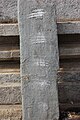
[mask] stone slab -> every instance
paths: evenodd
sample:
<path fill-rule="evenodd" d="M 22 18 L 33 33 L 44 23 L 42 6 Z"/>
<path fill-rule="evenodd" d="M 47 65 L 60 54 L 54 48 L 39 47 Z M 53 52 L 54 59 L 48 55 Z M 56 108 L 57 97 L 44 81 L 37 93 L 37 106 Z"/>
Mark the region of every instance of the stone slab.
<path fill-rule="evenodd" d="M 80 107 L 80 97 L 79 92 L 80 94 L 80 89 L 79 85 L 80 87 L 80 82 L 75 80 L 76 81 L 59 81 L 58 83 L 59 95 L 59 99 L 60 109 L 65 110 L 75 108 L 75 107 L 78 108 Z M 15 85 L 15 87 L 13 83 L 13 85 L 9 83 L 7 83 L 7 85 L 6 83 L 4 87 L 4 85 L 0 85 L 0 97 L 1 95 L 0 100 L 0 104 L 2 105 L 6 104 L 6 105 L 10 104 L 8 105 L 12 104 L 10 105 L 20 104 L 22 103 L 21 96 L 21 88 L 19 83 L 19 85 Z M 34 87 L 35 87 L 34 82 L 31 87 L 32 90 Z M 30 95 L 30 90 L 29 93 Z M 36 98 L 36 95 L 35 96 Z M 46 99 L 47 101 L 47 98 Z"/>
<path fill-rule="evenodd" d="M 20 38 L 21 62 L 21 72 L 22 84 L 23 110 L 23 120 L 27 120 L 25 119 L 32 120 L 58 120 L 59 116 L 58 102 L 57 87 L 57 69 L 59 68 L 58 53 L 58 49 L 57 32 L 57 28 L 55 20 L 55 6 L 53 3 L 53 1 L 48 1 L 34 0 L 28 1 L 23 0 L 19 0 L 19 18 L 20 36 L 21 40 Z"/>

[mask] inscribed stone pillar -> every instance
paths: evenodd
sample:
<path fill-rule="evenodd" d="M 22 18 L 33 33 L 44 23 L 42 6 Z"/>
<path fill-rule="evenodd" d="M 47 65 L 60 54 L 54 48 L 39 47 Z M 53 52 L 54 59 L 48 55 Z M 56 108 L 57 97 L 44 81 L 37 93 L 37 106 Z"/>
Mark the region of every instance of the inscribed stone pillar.
<path fill-rule="evenodd" d="M 19 10 L 18 16 L 19 14 L 19 20 L 20 40 L 20 47 L 21 63 L 21 67 L 20 65 L 21 71 L 22 91 L 22 100 L 23 116 L 23 120 L 58 120 L 59 116 L 58 102 L 57 87 L 57 81 L 56 83 L 57 77 L 57 70 L 59 66 L 58 63 L 58 47 L 57 34 L 57 30 L 55 20 L 55 5 L 53 1 L 51 0 L 19 0 L 18 7 L 19 7 L 18 12 Z"/>

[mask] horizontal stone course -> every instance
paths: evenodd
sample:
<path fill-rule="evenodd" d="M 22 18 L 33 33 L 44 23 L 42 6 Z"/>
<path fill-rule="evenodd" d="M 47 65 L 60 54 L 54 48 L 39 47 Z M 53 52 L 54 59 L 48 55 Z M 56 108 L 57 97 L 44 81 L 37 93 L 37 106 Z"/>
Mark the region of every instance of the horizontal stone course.
<path fill-rule="evenodd" d="M 5 1 L 1 0 L 0 1 L 0 22 L 16 22 L 17 20 L 17 0 L 3 0 Z"/>
<path fill-rule="evenodd" d="M 21 85 L 18 83 L 10 83 L 12 84 L 8 83 L 6 84 L 0 84 L 0 104 L 2 105 L 6 105 L 4 104 L 8 105 L 6 104 L 12 104 L 13 105 L 21 103 Z"/>
<path fill-rule="evenodd" d="M 70 20 L 80 20 L 80 4 L 79 0 L 56 0 L 56 8 L 57 20 L 67 20 L 65 19 Z M 17 8 L 18 4 L 17 0 L 3 0 L 5 1 L 1 0 L 0 3 L 0 21 L 1 23 L 8 22 L 6 23 L 10 22 L 14 23 L 12 22 L 16 23 L 17 21 L 17 15 L 18 17 L 17 12 Z"/>
<path fill-rule="evenodd" d="M 13 82 L 11 83 L 21 82 L 20 78 L 20 74 L 19 73 L 13 74 L 15 73 L 11 74 L 13 73 L 0 73 L 0 83 L 8 83 L 6 82 L 10 83 Z"/>
<path fill-rule="evenodd" d="M 18 24 L 0 24 L 0 36 L 14 36 L 19 34 L 18 31 Z"/>
<path fill-rule="evenodd" d="M 67 20 L 64 22 L 58 22 L 57 26 L 58 28 L 58 34 L 71 34 L 80 33 L 80 21 L 75 21 L 77 20 L 71 21 L 67 21 Z"/>
<path fill-rule="evenodd" d="M 61 103 L 72 104 L 72 102 L 74 107 L 74 103 L 80 103 L 80 94 L 79 96 L 80 90 L 80 85 L 79 81 L 75 81 L 77 80 L 70 82 L 72 81 L 66 80 L 68 81 L 64 80 L 62 80 L 60 81 L 59 79 L 58 84 L 58 88 L 59 92 L 58 90 L 59 96 L 59 102 Z M 20 104 L 22 103 L 21 96 L 21 84 L 19 83 L 7 83 L 3 84 L 0 84 L 0 104 L 2 105 L 7 104 L 5 105 L 10 104 L 14 105 L 16 104 Z"/>
<path fill-rule="evenodd" d="M 70 43 L 66 44 L 60 45 L 59 49 L 60 55 L 61 60 L 62 59 L 71 58 L 80 58 L 80 44 L 76 44 L 75 42 L 74 45 L 72 41 L 72 44 L 68 44 Z M 65 39 L 64 40 L 65 42 Z"/>
<path fill-rule="evenodd" d="M 23 120 L 21 119 L 22 117 L 22 109 L 21 105 L 0 105 L 0 120 Z"/>
<path fill-rule="evenodd" d="M 80 103 L 80 82 L 61 82 L 58 84 L 58 88 L 59 92 L 58 91 L 59 95 L 59 102 L 62 103 L 67 103 L 75 105 L 73 104 L 78 103 Z"/>
<path fill-rule="evenodd" d="M 16 59 L 19 59 L 20 55 L 20 51 L 18 50 L 7 50 L 5 51 L 0 51 L 0 60 L 7 60 L 14 59 L 12 60 Z"/>
<path fill-rule="evenodd" d="M 78 21 L 73 21 L 75 22 L 69 21 L 70 22 L 66 21 L 68 22 L 57 22 L 58 34 L 75 34 L 80 33 L 80 22 Z M 0 24 L 0 36 L 18 36 L 19 35 L 18 24 L 16 23 L 14 24 Z"/>

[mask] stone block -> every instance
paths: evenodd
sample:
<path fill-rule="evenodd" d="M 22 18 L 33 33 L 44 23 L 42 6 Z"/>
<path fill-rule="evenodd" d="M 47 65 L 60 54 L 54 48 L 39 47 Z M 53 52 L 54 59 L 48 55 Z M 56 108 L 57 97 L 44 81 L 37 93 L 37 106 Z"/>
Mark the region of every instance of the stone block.
<path fill-rule="evenodd" d="M 20 104 L 21 102 L 21 90 L 20 83 L 6 83 L 4 84 L 0 84 L 0 104 L 3 104 L 1 105 L 6 104 L 11 104 L 15 105 L 16 104 Z"/>
<path fill-rule="evenodd" d="M 22 120 L 22 109 L 21 105 L 0 105 L 0 120 Z"/>

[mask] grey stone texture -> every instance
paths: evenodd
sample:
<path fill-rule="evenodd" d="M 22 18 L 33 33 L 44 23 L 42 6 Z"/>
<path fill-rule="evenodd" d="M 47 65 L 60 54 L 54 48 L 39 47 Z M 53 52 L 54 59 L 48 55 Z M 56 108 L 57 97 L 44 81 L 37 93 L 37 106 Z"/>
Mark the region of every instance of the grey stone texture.
<path fill-rule="evenodd" d="M 72 22 L 74 21 L 68 22 L 69 21 L 65 22 L 57 22 L 57 28 L 58 34 L 73 34 L 76 33 L 74 34 L 80 33 L 80 22 L 78 21 L 76 21 Z M 0 36 L 18 36 L 19 35 L 18 24 L 14 23 L 16 24 L 0 24 Z"/>
<path fill-rule="evenodd" d="M 15 105 L 16 104 L 20 104 L 22 99 L 21 98 L 21 87 L 20 83 L 6 83 L 4 84 L 0 84 L 0 104 L 3 105 L 9 105 L 7 104 L 11 105 L 9 104 Z"/>
<path fill-rule="evenodd" d="M 80 86 L 79 88 L 80 84 L 80 72 L 78 71 L 65 71 L 61 72 L 62 71 L 58 72 L 58 81 L 59 93 L 58 91 L 59 95 L 59 102 L 60 104 L 64 104 L 65 102 L 65 108 L 64 108 L 61 106 L 60 108 L 64 110 L 68 108 L 69 108 L 69 106 L 68 104 L 72 104 L 70 106 L 71 107 L 75 107 L 75 104 L 79 104 L 80 102 L 80 94 L 79 96 Z M 18 84 L 18 80 L 20 83 L 20 75 L 18 74 L 19 75 L 11 74 L 3 74 L 1 75 L 0 73 L 0 104 L 18 104 L 16 103 L 20 104 L 22 103 L 21 94 L 21 84 Z M 32 88 L 36 87 L 35 86 L 34 87 L 32 83 L 31 89 Z M 74 102 L 74 104 L 73 104 L 70 102 Z M 15 83 L 15 84 L 13 83 L 14 81 Z M 64 93 L 65 91 L 65 95 Z M 77 94 L 77 98 L 76 96 Z M 67 104 L 67 107 L 66 105 Z"/>
<path fill-rule="evenodd" d="M 57 29 L 55 19 L 55 6 L 53 2 L 53 1 L 30 0 L 32 1 L 25 0 L 19 0 L 19 18 L 20 36 L 20 40 L 21 58 L 21 72 L 22 84 L 23 112 L 23 120 L 58 120 L 59 116 L 58 100 L 57 89 L 57 71 L 59 67 L 58 54 L 58 48 L 57 33 Z"/>
<path fill-rule="evenodd" d="M 80 71 L 58 71 L 58 80 L 59 84 L 61 82 L 76 82 L 76 83 L 80 82 Z M 75 87 L 76 87 L 76 86 L 75 85 Z"/>
<path fill-rule="evenodd" d="M 66 106 L 66 104 L 70 104 L 71 108 L 76 106 L 75 105 L 75 104 L 79 104 L 80 102 L 80 80 L 77 80 L 78 75 L 80 76 L 79 72 L 77 76 L 76 74 L 74 78 L 75 71 L 73 75 L 74 76 L 70 75 L 72 74 L 66 73 L 67 75 L 64 76 L 66 77 L 62 76 L 61 75 L 62 79 L 58 79 L 58 87 L 59 93 L 58 91 L 59 95 L 59 104 L 65 104 L 64 106 L 65 106 L 64 110 L 70 107 L 69 106 L 69 105 Z M 8 104 L 14 105 L 23 103 L 22 102 L 21 95 L 21 87 L 20 83 L 18 86 L 18 83 L 14 85 L 13 83 L 13 85 L 9 83 L 5 84 L 5 86 L 1 84 L 0 87 L 0 97 L 1 95 L 0 100 L 0 104 L 4 105 L 3 104 L 9 105 Z M 35 86 L 34 85 L 34 83 L 32 83 L 31 88 L 32 90 Z M 30 96 L 30 92 L 29 90 L 29 94 Z M 26 91 L 25 92 L 27 95 Z M 62 106 L 61 109 L 63 108 Z"/>
<path fill-rule="evenodd" d="M 17 20 L 17 0 L 0 0 L 0 22 L 16 22 Z"/>
<path fill-rule="evenodd" d="M 18 30 L 18 24 L 0 24 L 0 36 L 12 36 L 19 35 Z"/>
<path fill-rule="evenodd" d="M 57 20 L 67 20 L 65 19 L 70 20 L 80 20 L 80 1 L 78 0 L 56 0 L 56 8 Z M 19 1 L 15 0 L 0 0 L 0 22 L 17 22 L 17 5 L 18 7 L 17 2 Z"/>
<path fill-rule="evenodd" d="M 69 21 L 65 22 L 67 21 L 63 22 L 58 22 L 57 20 L 57 30 L 58 34 L 72 34 L 76 33 L 74 34 L 80 33 L 80 22 L 79 21 L 75 21 L 73 22 L 74 21 L 67 22 Z M 16 23 L 12 24 L 0 24 L 0 36 L 18 36 L 19 35 L 18 24 Z"/>
<path fill-rule="evenodd" d="M 60 20 L 60 19 L 67 20 L 65 19 L 69 20 L 73 20 L 71 19 L 76 20 L 80 20 L 80 1 L 78 0 L 56 0 L 56 7 L 57 19 Z"/>
<path fill-rule="evenodd" d="M 0 81 L 1 85 L 3 83 L 12 83 L 10 82 L 14 83 L 21 82 L 20 78 L 20 74 L 18 72 L 17 74 L 15 73 L 16 74 L 12 73 L 14 74 L 10 73 L 11 74 L 7 73 L 2 73 L 4 74 L 0 73 Z"/>
<path fill-rule="evenodd" d="M 58 22 L 57 26 L 58 32 L 58 34 L 75 34 L 80 33 L 80 22 L 78 21 L 74 21 L 76 20 L 72 21 L 68 22 L 69 21 L 65 22 L 67 21 L 63 22 Z"/>

